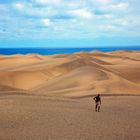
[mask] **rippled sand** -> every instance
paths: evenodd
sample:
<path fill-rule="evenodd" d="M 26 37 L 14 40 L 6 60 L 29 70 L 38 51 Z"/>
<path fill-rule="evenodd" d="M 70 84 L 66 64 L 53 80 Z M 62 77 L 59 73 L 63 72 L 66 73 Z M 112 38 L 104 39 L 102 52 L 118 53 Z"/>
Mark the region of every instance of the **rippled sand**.
<path fill-rule="evenodd" d="M 74 99 L 56 98 L 36 96 L 12 95 L 6 96 L 0 96 L 0 140 L 140 140 L 140 123 L 139 119 L 140 113 L 139 109 L 140 107 L 140 97 L 136 96 L 134 97 L 130 96 L 118 97 L 102 97 L 102 107 L 101 112 L 94 112 L 94 103 L 92 99 L 93 98 Z"/>

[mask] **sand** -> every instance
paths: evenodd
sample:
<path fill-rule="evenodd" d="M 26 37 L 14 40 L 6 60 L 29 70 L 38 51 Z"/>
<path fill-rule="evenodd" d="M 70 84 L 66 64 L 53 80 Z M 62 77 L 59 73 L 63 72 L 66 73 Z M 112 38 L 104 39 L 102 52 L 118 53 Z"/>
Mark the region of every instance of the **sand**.
<path fill-rule="evenodd" d="M 82 52 L 71 54 L 66 54 L 47 56 L 43 56 L 36 54 L 32 54 L 22 55 L 20 54 L 9 56 L 0 55 L 0 140 L 140 140 L 140 123 L 139 119 L 140 113 L 139 109 L 140 107 L 140 51 L 117 51 L 104 53 L 104 52 L 95 51 L 93 52 Z M 95 112 L 94 104 L 92 97 L 98 93 L 100 93 L 102 97 L 102 105 L 101 112 Z"/>
<path fill-rule="evenodd" d="M 3 56 L 5 55 L 0 56 L 0 87 L 1 91 L 4 90 L 10 91 L 15 89 L 20 90 L 25 90 L 32 94 L 37 95 L 57 96 L 68 97 L 79 97 L 83 96 L 94 95 L 98 92 L 102 94 L 140 94 L 140 51 L 117 51 L 104 53 L 104 52 L 95 51 L 93 52 L 82 52 L 71 54 L 65 54 L 46 56 L 42 56 L 37 54 L 33 54 L 21 55 L 20 54 L 9 56 Z"/>
<path fill-rule="evenodd" d="M 94 103 L 92 98 L 75 99 L 55 98 L 37 96 L 13 95 L 15 96 L 10 95 L 6 96 L 0 96 L 0 140 L 140 140 L 140 123 L 139 119 L 140 113 L 139 109 L 140 105 L 140 97 L 132 97 L 128 96 L 122 97 L 121 96 L 115 97 L 102 97 L 102 107 L 101 112 L 94 112 Z"/>

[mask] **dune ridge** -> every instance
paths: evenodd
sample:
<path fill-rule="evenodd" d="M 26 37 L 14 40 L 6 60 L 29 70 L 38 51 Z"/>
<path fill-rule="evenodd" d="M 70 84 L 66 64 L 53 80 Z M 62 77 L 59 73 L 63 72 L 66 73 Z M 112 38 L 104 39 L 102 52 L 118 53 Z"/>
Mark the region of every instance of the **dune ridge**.
<path fill-rule="evenodd" d="M 20 54 L 8 56 L 1 55 L 0 58 L 0 91 L 6 91 L 25 90 L 35 95 L 63 96 L 66 97 L 77 97 L 88 96 L 93 95 L 99 92 L 106 95 L 111 94 L 109 95 L 116 94 L 114 95 L 125 94 L 140 94 L 140 51 L 117 51 L 104 53 L 104 52 L 95 51 L 93 52 L 82 52 L 71 54 L 66 54 L 47 56 L 42 56 L 37 54 L 33 54 L 21 55 Z"/>

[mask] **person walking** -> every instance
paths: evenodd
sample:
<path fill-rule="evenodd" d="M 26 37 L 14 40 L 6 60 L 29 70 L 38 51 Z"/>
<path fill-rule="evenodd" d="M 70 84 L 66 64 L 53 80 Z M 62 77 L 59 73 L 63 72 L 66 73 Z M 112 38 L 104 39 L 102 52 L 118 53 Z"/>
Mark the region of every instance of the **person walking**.
<path fill-rule="evenodd" d="M 93 98 L 94 101 L 95 99 L 95 111 L 97 112 L 98 111 L 99 113 L 101 106 L 101 98 L 99 93 L 98 95 Z"/>

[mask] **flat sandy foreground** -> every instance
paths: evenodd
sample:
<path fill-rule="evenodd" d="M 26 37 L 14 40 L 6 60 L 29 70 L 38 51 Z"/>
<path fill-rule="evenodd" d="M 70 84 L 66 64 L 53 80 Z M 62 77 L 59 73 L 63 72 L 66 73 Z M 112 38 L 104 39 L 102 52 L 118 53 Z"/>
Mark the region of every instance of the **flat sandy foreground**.
<path fill-rule="evenodd" d="M 102 97 L 102 108 L 101 112 L 94 112 L 94 103 L 92 97 L 77 99 L 56 98 L 40 96 L 12 95 L 8 95 L 6 96 L 0 96 L 0 140 L 140 140 L 140 96 L 120 96 L 112 97 L 114 96 L 106 97 Z"/>

